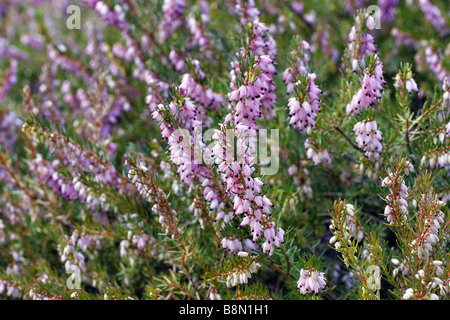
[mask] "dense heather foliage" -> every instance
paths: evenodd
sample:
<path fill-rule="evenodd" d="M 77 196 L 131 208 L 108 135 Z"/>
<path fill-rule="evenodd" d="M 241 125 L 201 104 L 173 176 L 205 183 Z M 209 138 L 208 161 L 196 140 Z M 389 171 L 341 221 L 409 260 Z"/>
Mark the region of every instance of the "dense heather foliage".
<path fill-rule="evenodd" d="M 5 0 L 0 3 L 0 297 L 6 299 L 446 299 L 450 298 L 450 5 L 449 1 L 413 0 L 276 1 L 272 0 Z"/>

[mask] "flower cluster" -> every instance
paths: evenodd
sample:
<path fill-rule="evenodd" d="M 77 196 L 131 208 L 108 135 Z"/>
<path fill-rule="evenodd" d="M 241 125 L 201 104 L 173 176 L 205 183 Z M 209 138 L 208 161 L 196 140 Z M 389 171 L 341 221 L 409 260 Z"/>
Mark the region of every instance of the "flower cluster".
<path fill-rule="evenodd" d="M 149 243 L 155 242 L 155 239 L 147 234 L 143 233 L 134 233 L 130 230 L 127 235 L 127 239 L 122 240 L 120 243 L 120 256 L 123 258 L 127 257 L 132 259 L 133 253 L 132 251 L 142 252 L 147 249 Z"/>
<path fill-rule="evenodd" d="M 271 213 L 271 209 L 274 205 L 261 191 L 264 184 L 259 177 L 254 177 L 255 169 L 255 161 L 254 154 L 255 146 L 252 140 L 256 135 L 256 131 L 244 126 L 239 125 L 234 129 L 227 129 L 227 126 L 223 125 L 221 130 L 217 130 L 213 137 L 214 141 L 216 142 L 212 151 L 214 162 L 217 168 L 226 184 L 225 192 L 229 195 L 230 199 L 233 204 L 233 216 L 239 216 L 244 215 L 239 226 L 251 226 L 252 241 L 256 242 L 264 233 L 265 241 L 262 246 L 263 251 L 271 255 L 275 247 L 279 247 L 280 243 L 284 241 L 284 231 L 280 228 L 275 228 L 275 223 L 269 220 Z M 237 158 L 234 157 L 234 139 L 237 139 L 237 143 L 236 152 Z"/>
<path fill-rule="evenodd" d="M 115 26 L 120 29 L 124 29 L 127 26 L 125 17 L 125 13 L 123 9 L 120 5 L 116 4 L 111 8 L 108 4 L 103 1 L 95 0 L 84 0 L 87 4 L 93 8 L 96 12 L 107 24 Z"/>
<path fill-rule="evenodd" d="M 185 72 L 186 68 L 186 63 L 182 55 L 183 54 L 178 53 L 176 50 L 172 49 L 169 54 L 169 58 L 168 56 L 170 62 L 177 72 Z"/>
<path fill-rule="evenodd" d="M 320 105 L 322 102 L 319 98 L 319 96 L 322 92 L 314 81 L 317 77 L 315 73 L 299 78 L 301 79 L 294 84 L 299 92 L 297 97 L 290 98 L 287 106 L 289 109 L 289 126 L 297 129 L 301 132 L 312 132 L 315 128 L 315 120 L 318 114 L 321 110 Z"/>
<path fill-rule="evenodd" d="M 277 103 L 276 86 L 275 88 L 274 78 L 277 73 L 275 65 L 275 59 L 277 55 L 277 47 L 275 42 L 266 25 L 257 19 L 255 19 L 251 24 L 253 33 L 249 45 L 249 49 L 257 56 L 261 57 L 266 55 L 269 56 L 272 61 L 269 62 L 261 68 L 261 72 L 264 72 L 268 79 L 268 88 L 261 100 L 262 113 L 265 119 L 272 119 L 276 117 L 274 107 Z"/>
<path fill-rule="evenodd" d="M 191 42 L 188 44 L 188 48 L 193 48 L 191 47 L 197 46 L 201 52 L 209 51 L 211 48 L 211 40 L 212 36 L 210 32 L 205 28 L 202 22 L 197 21 L 193 15 L 189 15 L 187 18 L 186 23 L 190 31 L 192 38 Z"/>
<path fill-rule="evenodd" d="M 273 81 L 266 73 L 267 69 L 273 64 L 272 59 L 267 55 L 256 56 L 252 59 L 248 57 L 249 61 L 244 65 L 236 61 L 231 64 L 233 68 L 230 74 L 232 81 L 230 88 L 234 90 L 227 95 L 230 102 L 236 102 L 233 108 L 234 114 L 234 121 L 235 125 L 242 125 L 256 128 L 256 118 L 262 117 L 262 98 L 270 92 Z M 239 85 L 236 83 L 242 83 Z"/>
<path fill-rule="evenodd" d="M 38 154 L 35 159 L 33 159 L 32 163 L 28 169 L 37 176 L 43 183 L 48 185 L 50 188 L 54 189 L 56 193 L 60 193 L 66 198 L 72 200 L 79 199 L 84 196 L 84 198 L 88 196 L 86 192 L 78 187 L 76 188 L 80 190 L 80 193 L 75 190 L 73 181 L 67 178 L 56 170 L 60 166 L 57 160 L 53 161 L 51 164 L 44 160 L 41 155 Z"/>
<path fill-rule="evenodd" d="M 36 123 L 25 122 L 22 129 L 25 132 L 30 134 L 36 143 L 42 142 L 46 144 L 51 152 L 60 159 L 61 166 L 71 166 L 72 172 L 72 176 L 75 177 L 87 173 L 91 174 L 92 181 L 110 186 L 120 192 L 124 192 L 130 188 L 130 186 L 126 178 L 119 174 L 113 165 L 109 162 L 104 160 L 98 155 L 91 151 L 86 150 L 82 146 L 75 142 L 71 141 L 58 131 L 53 131 L 48 128 Z M 76 181 L 73 181 L 75 186 Z"/>
<path fill-rule="evenodd" d="M 161 41 L 164 42 L 168 40 L 172 35 L 176 29 L 182 26 L 184 18 L 183 15 L 187 7 L 184 0 L 164 0 L 162 8 L 163 16 L 159 26 L 159 36 Z"/>
<path fill-rule="evenodd" d="M 408 91 L 410 95 L 413 91 L 418 92 L 418 87 L 416 82 L 413 77 L 410 67 L 408 71 L 409 72 L 397 73 L 394 79 L 394 86 L 399 89 Z"/>
<path fill-rule="evenodd" d="M 85 262 L 85 258 L 83 254 L 76 250 L 77 233 L 74 233 L 70 238 L 66 236 L 64 240 L 65 244 L 64 248 L 60 247 L 59 249 L 61 257 L 61 262 L 64 263 L 65 269 L 67 273 L 72 274 L 76 272 L 85 272 L 86 270 Z"/>
<path fill-rule="evenodd" d="M 410 245 L 413 253 L 417 255 L 420 259 L 428 259 L 432 251 L 432 246 L 438 242 L 439 240 L 438 236 L 441 224 L 444 222 L 444 213 L 440 209 L 446 203 L 439 200 L 434 199 L 431 203 L 431 208 L 426 208 L 429 204 L 429 200 L 427 195 L 423 195 L 421 201 L 420 206 L 424 209 L 425 215 L 422 219 L 423 219 L 423 230 L 420 234 Z"/>
<path fill-rule="evenodd" d="M 17 60 L 10 60 L 9 66 L 5 73 L 0 90 L 0 102 L 4 100 L 8 95 L 14 85 L 16 84 L 17 80 L 18 63 Z"/>
<path fill-rule="evenodd" d="M 316 166 L 322 163 L 324 163 L 331 164 L 331 160 L 332 160 L 331 156 L 328 151 L 324 148 L 320 146 L 314 141 L 309 138 L 305 140 L 304 146 L 306 150 L 306 154 L 308 159 L 311 159 L 314 164 Z"/>
<path fill-rule="evenodd" d="M 231 64 L 230 78 L 231 80 L 230 87 L 233 91 L 228 94 L 229 102 L 237 101 L 235 106 L 231 105 L 231 109 L 234 111 L 235 125 L 242 124 L 256 129 L 256 118 L 264 117 L 268 119 L 276 117 L 273 108 L 276 103 L 276 96 L 274 92 L 276 88 L 273 78 L 276 73 L 275 63 L 274 60 L 277 52 L 276 45 L 265 24 L 258 19 L 259 12 L 253 1 L 239 2 L 236 3 L 236 10 L 241 17 L 241 25 L 248 31 L 248 36 L 244 39 L 246 46 L 240 48 L 239 52 L 235 53 L 235 59 Z"/>
<path fill-rule="evenodd" d="M 355 211 L 355 207 L 351 204 L 346 203 L 345 208 L 345 216 L 344 221 L 345 219 L 344 227 L 349 233 L 352 236 L 358 241 L 362 240 L 364 235 L 362 229 L 362 228 L 359 222 Z"/>
<path fill-rule="evenodd" d="M 361 80 L 361 86 L 348 104 L 347 103 L 346 109 L 347 115 L 354 115 L 362 112 L 370 107 L 373 108 L 375 104 L 375 102 L 381 99 L 381 94 L 383 90 L 383 86 L 386 82 L 383 76 L 383 64 L 379 59 L 377 55 L 372 56 L 370 65 L 364 70 L 364 74 Z"/>
<path fill-rule="evenodd" d="M 287 106 L 289 110 L 289 126 L 295 128 L 301 132 L 306 132 L 311 133 L 315 128 L 315 122 L 317 115 L 321 110 L 320 105 L 323 104 L 319 96 L 323 93 L 315 83 L 317 76 L 315 73 L 309 73 L 309 68 L 308 63 L 310 59 L 310 44 L 304 40 L 294 39 L 295 46 L 291 52 L 290 65 L 283 73 L 283 80 L 285 83 L 287 93 L 295 93 L 294 97 L 289 98 Z"/>
<path fill-rule="evenodd" d="M 369 56 L 372 54 L 377 52 L 377 48 L 375 43 L 374 38 L 366 29 L 373 26 L 375 22 L 373 17 L 368 14 L 363 15 L 357 15 L 355 19 L 355 25 L 353 25 L 348 36 L 348 47 L 349 53 L 352 69 L 355 73 L 359 68 L 359 64 L 364 62 L 364 58 Z"/>
<path fill-rule="evenodd" d="M 364 233 L 363 228 L 356 213 L 355 207 L 351 204 L 341 201 L 335 202 L 335 209 L 332 215 L 332 219 L 329 228 L 333 235 L 329 240 L 329 243 L 334 246 L 335 250 L 343 254 L 344 263 L 349 264 L 353 258 L 346 255 L 355 253 L 352 241 L 352 238 L 359 242 L 361 242 L 364 237 Z"/>
<path fill-rule="evenodd" d="M 400 167 L 393 173 L 391 173 L 385 178 L 383 180 L 381 184 L 382 187 L 388 187 L 390 191 L 390 194 L 386 196 L 386 202 L 388 203 L 384 211 L 384 215 L 386 219 L 389 223 L 393 225 L 400 224 L 408 219 L 408 203 L 406 199 L 408 195 L 408 189 L 404 181 L 403 176 L 404 172 L 407 176 L 413 169 L 412 164 L 408 161 L 404 161 Z"/>
<path fill-rule="evenodd" d="M 245 284 L 249 281 L 247 280 L 252 277 L 252 273 L 256 273 L 257 271 L 261 266 L 260 264 L 254 261 L 253 261 L 247 270 L 240 270 L 233 273 L 228 274 L 226 281 L 227 287 L 233 287 L 238 285 L 239 284 Z"/>
<path fill-rule="evenodd" d="M 222 95 L 215 92 L 203 84 L 205 78 L 205 74 L 200 68 L 200 62 L 197 60 L 193 60 L 192 63 L 195 67 L 193 73 L 185 73 L 182 77 L 180 86 L 179 86 L 185 96 L 192 98 L 196 103 L 202 106 L 207 109 L 219 110 L 225 104 L 225 100 Z"/>
<path fill-rule="evenodd" d="M 164 191 L 153 183 L 152 176 L 152 172 L 143 164 L 139 158 L 136 159 L 130 156 L 126 161 L 126 164 L 130 166 L 128 173 L 128 177 L 145 200 L 151 203 L 153 203 L 152 212 L 159 216 L 158 222 L 165 228 L 166 234 L 171 235 L 174 239 L 182 231 L 178 226 L 178 218 L 175 210 L 171 208 L 166 195 Z"/>
<path fill-rule="evenodd" d="M 450 33 L 450 27 L 446 21 L 444 16 L 438 7 L 428 0 L 419 0 L 419 4 L 422 11 L 425 17 L 435 28 L 443 37 Z"/>
<path fill-rule="evenodd" d="M 381 22 L 382 24 L 387 23 L 392 23 L 390 22 L 394 21 L 397 7 L 400 1 L 396 0 L 381 0 L 379 1 L 380 11 L 381 9 L 380 16 Z"/>
<path fill-rule="evenodd" d="M 418 39 L 414 38 L 411 34 L 405 31 L 401 30 L 397 28 L 392 28 L 391 30 L 391 34 L 395 39 L 396 46 L 411 47 L 417 50 L 420 48 L 420 44 Z"/>
<path fill-rule="evenodd" d="M 249 1 L 241 0 L 237 0 L 236 3 L 235 7 L 235 11 L 243 18 L 241 19 L 256 19 L 260 15 L 260 11 L 259 10 L 256 6 L 254 0 L 247 0 Z"/>
<path fill-rule="evenodd" d="M 443 83 L 445 78 L 450 78 L 450 74 L 449 70 L 446 69 L 443 63 L 443 58 L 439 51 L 434 48 L 431 46 L 427 46 L 425 49 L 425 60 L 432 73 L 434 73 L 438 79 Z"/>
<path fill-rule="evenodd" d="M 313 292 L 317 294 L 321 290 L 323 290 L 326 286 L 326 279 L 323 272 L 319 272 L 313 269 L 300 269 L 300 277 L 297 283 L 297 287 L 300 289 L 300 294 L 304 295 Z"/>
<path fill-rule="evenodd" d="M 179 106 L 175 102 L 171 102 L 167 108 L 163 105 L 159 105 L 157 110 L 153 113 L 153 117 L 156 121 L 160 122 L 162 137 L 168 141 L 170 156 L 170 160 L 178 167 L 177 171 L 180 176 L 182 183 L 191 184 L 201 167 L 196 162 L 193 148 L 196 144 L 195 135 L 190 133 L 196 129 L 195 126 L 199 112 L 194 104 L 190 101 L 189 97 L 185 97 Z M 171 114 L 178 114 L 180 115 L 180 119 L 175 119 L 175 126 L 169 123 L 164 121 L 163 116 Z M 176 130 L 182 128 L 183 121 L 186 125 L 186 130 Z"/>
<path fill-rule="evenodd" d="M 290 66 L 283 72 L 283 80 L 286 86 L 286 92 L 290 94 L 294 92 L 294 83 L 298 81 L 299 76 L 308 74 L 309 70 L 309 66 L 308 63 L 310 59 L 310 50 L 311 52 L 310 44 L 306 41 L 302 40 L 294 49 L 291 53 L 292 54 Z"/>
<path fill-rule="evenodd" d="M 220 2 L 201 0 L 83 0 L 73 7 L 68 0 L 4 0 L 0 5 L 0 298 L 45 300 L 82 299 L 126 300 L 131 299 L 179 300 L 222 299 L 384 299 L 450 299 L 449 222 L 450 119 L 449 29 L 445 0 L 379 0 L 375 8 L 369 0 L 345 0 L 342 4 L 323 7 L 325 2 L 232 0 Z"/>
<path fill-rule="evenodd" d="M 359 147 L 364 150 L 367 158 L 372 161 L 377 161 L 382 153 L 382 147 L 381 143 L 382 139 L 381 132 L 378 128 L 377 122 L 375 120 L 369 121 L 370 120 L 365 120 L 355 124 L 353 131 L 355 134 L 355 139 Z"/>
<path fill-rule="evenodd" d="M 309 172 L 306 166 L 307 165 L 302 162 L 307 162 L 305 161 L 301 161 L 298 167 L 296 164 L 291 165 L 288 169 L 288 173 L 293 179 L 294 184 L 300 187 L 300 191 L 302 195 L 303 195 L 308 199 L 312 198 L 313 191 L 311 185 L 311 181 L 309 176 Z"/>
<path fill-rule="evenodd" d="M 0 137 L 1 141 L 3 141 L 6 148 L 11 151 L 18 138 L 16 133 L 17 129 L 23 125 L 22 121 L 15 112 L 12 111 L 8 113 L 0 113 Z"/>
<path fill-rule="evenodd" d="M 0 279 L 0 294 L 6 293 L 7 296 L 14 298 L 20 298 L 22 295 L 18 287 L 12 283 L 9 282 L 5 280 Z"/>
<path fill-rule="evenodd" d="M 28 58 L 27 54 L 16 47 L 10 44 L 9 40 L 7 38 L 1 37 L 0 38 L 0 57 L 4 59 L 19 60 L 19 61 L 24 60 Z"/>

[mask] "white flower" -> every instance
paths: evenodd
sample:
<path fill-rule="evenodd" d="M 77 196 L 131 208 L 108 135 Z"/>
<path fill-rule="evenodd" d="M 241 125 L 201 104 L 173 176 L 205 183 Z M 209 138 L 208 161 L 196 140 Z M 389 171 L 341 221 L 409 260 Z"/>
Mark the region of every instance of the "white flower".
<path fill-rule="evenodd" d="M 431 300 L 439 300 L 439 297 L 435 294 L 431 294 L 429 298 Z"/>
<path fill-rule="evenodd" d="M 239 253 L 238 251 L 238 256 L 243 257 L 247 257 L 248 255 L 248 253 L 244 251 L 240 251 Z"/>
<path fill-rule="evenodd" d="M 372 16 L 368 16 L 366 22 L 367 27 L 371 30 L 375 28 L 376 26 L 376 22 L 374 17 Z"/>
<path fill-rule="evenodd" d="M 411 288 L 410 288 L 406 290 L 404 296 L 403 294 L 403 299 L 406 300 L 407 300 L 413 297 L 414 293 L 414 290 Z"/>
<path fill-rule="evenodd" d="M 247 283 L 249 278 L 251 278 L 251 274 L 256 272 L 261 265 L 257 262 L 253 261 L 248 270 L 241 270 L 228 274 L 226 281 L 226 283 L 227 287 L 231 287 L 235 286 L 239 284 L 243 284 Z"/>
<path fill-rule="evenodd" d="M 433 263 L 433 265 L 437 266 L 441 266 L 442 265 L 442 261 L 439 260 L 435 260 L 431 263 Z"/>

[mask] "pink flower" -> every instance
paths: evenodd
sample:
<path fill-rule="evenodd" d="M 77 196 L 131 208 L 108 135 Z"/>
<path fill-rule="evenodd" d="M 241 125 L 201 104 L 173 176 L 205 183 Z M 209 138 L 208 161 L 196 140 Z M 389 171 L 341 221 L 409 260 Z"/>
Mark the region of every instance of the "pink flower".
<path fill-rule="evenodd" d="M 450 71 L 446 69 L 442 61 L 444 59 L 441 53 L 430 46 L 428 46 L 425 50 L 425 59 L 432 73 L 434 73 L 441 82 L 444 82 L 445 78 L 450 78 Z"/>
<path fill-rule="evenodd" d="M 246 126 L 240 125 L 230 129 L 224 124 L 221 129 L 214 134 L 213 138 L 216 143 L 212 153 L 214 163 L 221 177 L 224 182 L 225 192 L 227 196 L 233 204 L 233 217 L 241 217 L 240 227 L 250 227 L 251 241 L 255 244 L 263 234 L 265 241 L 262 246 L 263 252 L 271 255 L 275 247 L 279 247 L 280 243 L 284 241 L 284 231 L 280 228 L 276 228 L 274 222 L 270 221 L 271 209 L 273 206 L 272 202 L 262 193 L 263 182 L 259 177 L 255 175 L 255 160 L 254 156 L 255 146 L 251 139 L 257 131 Z M 223 241 L 222 246 L 228 248 L 235 253 L 236 244 L 228 241 Z M 255 250 L 255 246 L 249 246 L 247 240 L 246 248 Z M 235 151 L 234 148 L 234 138 L 237 139 Z"/>
<path fill-rule="evenodd" d="M 287 93 L 293 93 L 294 89 L 295 83 L 299 81 L 301 75 L 307 75 L 309 68 L 308 63 L 310 59 L 310 44 L 304 40 L 300 42 L 297 48 L 291 52 L 292 57 L 290 66 L 283 72 L 283 81 L 285 82 L 286 88 Z"/>
<path fill-rule="evenodd" d="M 315 166 L 321 163 L 326 163 L 330 164 L 331 162 L 331 157 L 327 150 L 317 145 L 314 141 L 310 139 L 306 139 L 305 143 L 304 144 L 306 151 L 307 158 L 312 160 Z"/>
<path fill-rule="evenodd" d="M 377 56 L 374 56 L 374 62 L 372 65 L 365 69 L 363 77 L 361 81 L 361 86 L 354 96 L 352 98 L 351 102 L 347 104 L 346 111 L 348 115 L 354 115 L 360 113 L 365 110 L 369 107 L 373 108 L 376 101 L 381 99 L 381 94 L 383 90 L 383 86 L 386 82 L 383 76 L 383 66 L 381 62 Z"/>
<path fill-rule="evenodd" d="M 348 36 L 348 48 L 353 71 L 356 72 L 358 68 L 358 64 L 364 61 L 364 58 L 372 54 L 377 52 L 376 45 L 373 36 L 366 32 L 366 27 L 370 17 L 372 17 L 367 14 L 363 16 L 358 16 L 355 18 L 356 24 L 352 27 Z"/>
<path fill-rule="evenodd" d="M 290 116 L 289 126 L 296 128 L 301 132 L 305 130 L 315 130 L 315 120 L 317 116 L 317 113 L 321 111 L 320 106 L 322 102 L 319 98 L 319 96 L 322 92 L 314 82 L 317 76 L 314 73 L 302 78 L 294 85 L 299 88 L 301 92 L 295 97 L 290 98 L 287 106 L 289 109 L 289 118 Z"/>
<path fill-rule="evenodd" d="M 198 60 L 193 60 L 192 62 L 195 67 L 193 73 L 185 73 L 182 77 L 180 88 L 183 92 L 185 96 L 188 96 L 199 105 L 204 108 L 209 109 L 219 110 L 225 103 L 225 99 L 219 94 L 214 92 L 204 84 L 206 76 L 200 67 L 200 64 Z M 199 112 L 203 112 L 203 110 L 199 110 Z"/>
<path fill-rule="evenodd" d="M 277 73 L 274 60 L 277 53 L 277 47 L 275 42 L 266 25 L 258 20 L 259 12 L 255 5 L 254 1 L 242 1 L 238 0 L 236 4 L 236 9 L 241 18 L 241 24 L 249 28 L 250 34 L 245 39 L 249 49 L 242 47 L 237 55 L 240 56 L 239 61 L 246 61 L 253 59 L 254 64 L 248 68 L 248 63 L 244 63 L 244 65 L 236 60 L 232 62 L 232 69 L 230 73 L 231 82 L 230 86 L 234 91 L 229 94 L 229 102 L 241 100 L 242 104 L 236 105 L 235 124 L 243 124 L 256 128 L 255 123 L 256 118 L 263 117 L 267 119 L 275 118 L 276 115 L 274 109 L 276 103 L 277 97 L 275 93 L 275 83 L 272 78 Z M 241 83 L 239 89 L 237 82 Z"/>
<path fill-rule="evenodd" d="M 317 294 L 319 291 L 324 289 L 326 285 L 326 279 L 323 272 L 319 272 L 312 268 L 308 269 L 300 269 L 300 277 L 297 283 L 297 287 L 300 289 L 300 294 L 305 295 L 313 292 Z"/>
<path fill-rule="evenodd" d="M 406 199 L 408 195 L 408 189 L 401 174 L 403 172 L 400 170 L 404 170 L 405 174 L 410 174 L 408 173 L 414 169 L 409 161 L 405 161 L 402 166 L 403 167 L 397 169 L 396 173 L 391 173 L 385 178 L 383 180 L 381 184 L 382 187 L 388 187 L 391 193 L 385 197 L 387 204 L 385 208 L 384 213 L 386 220 L 391 224 L 406 221 L 408 217 L 408 203 Z"/>
<path fill-rule="evenodd" d="M 353 131 L 355 134 L 355 139 L 359 147 L 365 151 L 365 155 L 372 161 L 378 160 L 380 155 L 382 151 L 382 147 L 381 143 L 382 139 L 381 132 L 377 128 L 377 124 L 375 120 L 371 121 L 364 120 L 355 124 Z"/>
<path fill-rule="evenodd" d="M 263 98 L 272 93 L 274 89 L 274 83 L 270 76 L 269 77 L 272 64 L 271 59 L 267 54 L 263 56 L 256 57 L 253 65 L 248 70 L 242 65 L 235 60 L 232 64 L 233 70 L 229 73 L 232 81 L 230 86 L 233 91 L 228 94 L 229 101 L 237 104 L 229 106 L 234 110 L 234 125 L 244 125 L 252 128 L 256 128 L 256 118 L 262 117 L 262 108 Z M 236 82 L 238 77 L 243 79 L 242 84 L 238 87 Z"/>
<path fill-rule="evenodd" d="M 178 52 L 173 49 L 172 49 L 169 54 L 169 59 L 171 63 L 174 67 L 176 71 L 183 72 L 185 71 L 185 68 L 186 64 L 183 58 Z"/>
<path fill-rule="evenodd" d="M 256 6 L 254 0 L 237 0 L 236 3 L 235 8 L 237 12 L 241 15 L 242 19 L 256 19 L 260 14 L 260 12 Z"/>

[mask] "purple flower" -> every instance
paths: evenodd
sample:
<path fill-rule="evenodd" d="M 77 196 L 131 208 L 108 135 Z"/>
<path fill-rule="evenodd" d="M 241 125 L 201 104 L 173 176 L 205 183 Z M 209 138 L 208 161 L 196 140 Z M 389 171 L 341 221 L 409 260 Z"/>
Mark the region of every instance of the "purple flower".
<path fill-rule="evenodd" d="M 427 46 L 425 50 L 425 59 L 430 69 L 437 77 L 443 83 L 445 78 L 450 78 L 450 73 L 445 67 L 443 64 L 442 60 L 443 58 L 439 51 L 440 50 L 436 50 L 430 46 Z"/>
<path fill-rule="evenodd" d="M 260 14 L 260 12 L 256 6 L 254 0 L 237 0 L 236 2 L 235 9 L 237 13 L 241 16 L 243 20 L 250 19 L 250 20 L 258 18 Z"/>
<path fill-rule="evenodd" d="M 184 0 L 164 0 L 162 9 L 163 11 L 163 16 L 159 26 L 159 35 L 161 42 L 164 42 L 171 37 L 175 30 L 181 26 L 184 22 L 183 14 L 187 7 Z"/>
<path fill-rule="evenodd" d="M 378 3 L 381 11 L 380 14 L 381 23 L 389 23 L 393 21 L 394 21 L 396 8 L 398 5 L 398 0 L 379 0 Z"/>
<path fill-rule="evenodd" d="M 0 57 L 3 58 L 8 58 L 10 59 L 22 61 L 27 59 L 29 57 L 26 53 L 11 45 L 10 44 L 8 39 L 1 37 L 0 38 Z"/>
<path fill-rule="evenodd" d="M 116 26 L 118 28 L 122 30 L 126 28 L 127 26 L 126 20 L 125 13 L 120 5 L 116 4 L 111 8 L 108 4 L 103 1 L 91 1 L 85 0 L 108 25 Z"/>
<path fill-rule="evenodd" d="M 407 74 L 397 73 L 395 78 L 394 79 L 394 86 L 402 90 L 405 90 L 408 91 L 411 95 L 412 91 L 418 92 L 418 88 L 417 84 L 412 76 L 412 72 L 408 72 Z"/>
<path fill-rule="evenodd" d="M 0 102 L 4 101 L 5 99 L 8 95 L 12 88 L 17 82 L 18 62 L 15 60 L 10 60 L 9 67 L 4 71 L 6 71 L 3 79 L 3 83 L 0 86 Z"/>
<path fill-rule="evenodd" d="M 207 109 L 212 109 L 217 111 L 225 104 L 225 100 L 221 94 L 216 93 L 210 88 L 203 84 L 206 77 L 204 73 L 200 67 L 200 62 L 197 60 L 192 60 L 194 67 L 194 73 L 185 73 L 182 77 L 180 88 L 185 96 L 188 96 L 192 99 L 199 105 Z M 203 109 L 198 111 L 203 113 Z"/>
<path fill-rule="evenodd" d="M 171 63 L 174 67 L 176 71 L 181 72 L 185 72 L 186 67 L 186 63 L 182 55 L 177 52 L 176 50 L 172 49 L 169 54 L 169 59 Z"/>
<path fill-rule="evenodd" d="M 188 44 L 187 47 L 190 49 L 194 47 L 198 47 L 201 52 L 204 52 L 211 49 L 211 45 L 210 40 L 212 37 L 211 33 L 206 29 L 202 22 L 198 22 L 193 15 L 189 15 L 186 21 L 186 24 L 191 34 L 191 40 Z"/>
<path fill-rule="evenodd" d="M 22 34 L 20 38 L 20 42 L 25 45 L 35 50 L 40 50 L 42 49 L 44 44 L 44 40 L 42 36 L 39 34 Z"/>
<path fill-rule="evenodd" d="M 424 16 L 434 27 L 441 35 L 443 37 L 450 33 L 450 28 L 445 19 L 442 13 L 438 7 L 428 0 L 419 0 L 419 4 Z"/>
<path fill-rule="evenodd" d="M 161 130 L 163 138 L 167 139 L 171 162 L 177 166 L 177 171 L 182 182 L 192 186 L 194 180 L 202 167 L 200 163 L 196 163 L 195 158 L 195 145 L 200 142 L 196 134 L 201 128 L 201 124 L 196 118 L 198 112 L 195 106 L 189 98 L 185 98 L 182 105 L 178 105 L 172 101 L 166 108 L 162 105 L 153 113 L 154 119 L 160 122 Z M 165 122 L 164 118 L 167 113 L 177 114 L 181 115 L 175 119 L 176 123 Z M 178 130 L 180 129 L 187 129 L 185 130 Z"/>
<path fill-rule="evenodd" d="M 419 40 L 415 38 L 410 34 L 404 31 L 394 27 L 395 28 L 392 28 L 390 33 L 394 38 L 397 46 L 401 46 L 412 47 L 417 50 L 420 47 Z"/>
<path fill-rule="evenodd" d="M 361 86 L 353 97 L 350 103 L 348 103 L 346 109 L 347 115 L 354 115 L 362 112 L 369 107 L 373 108 L 376 101 L 381 99 L 381 94 L 383 90 L 383 87 L 386 82 L 383 76 L 383 67 L 382 63 L 375 54 L 373 61 L 365 70 L 361 82 Z"/>

